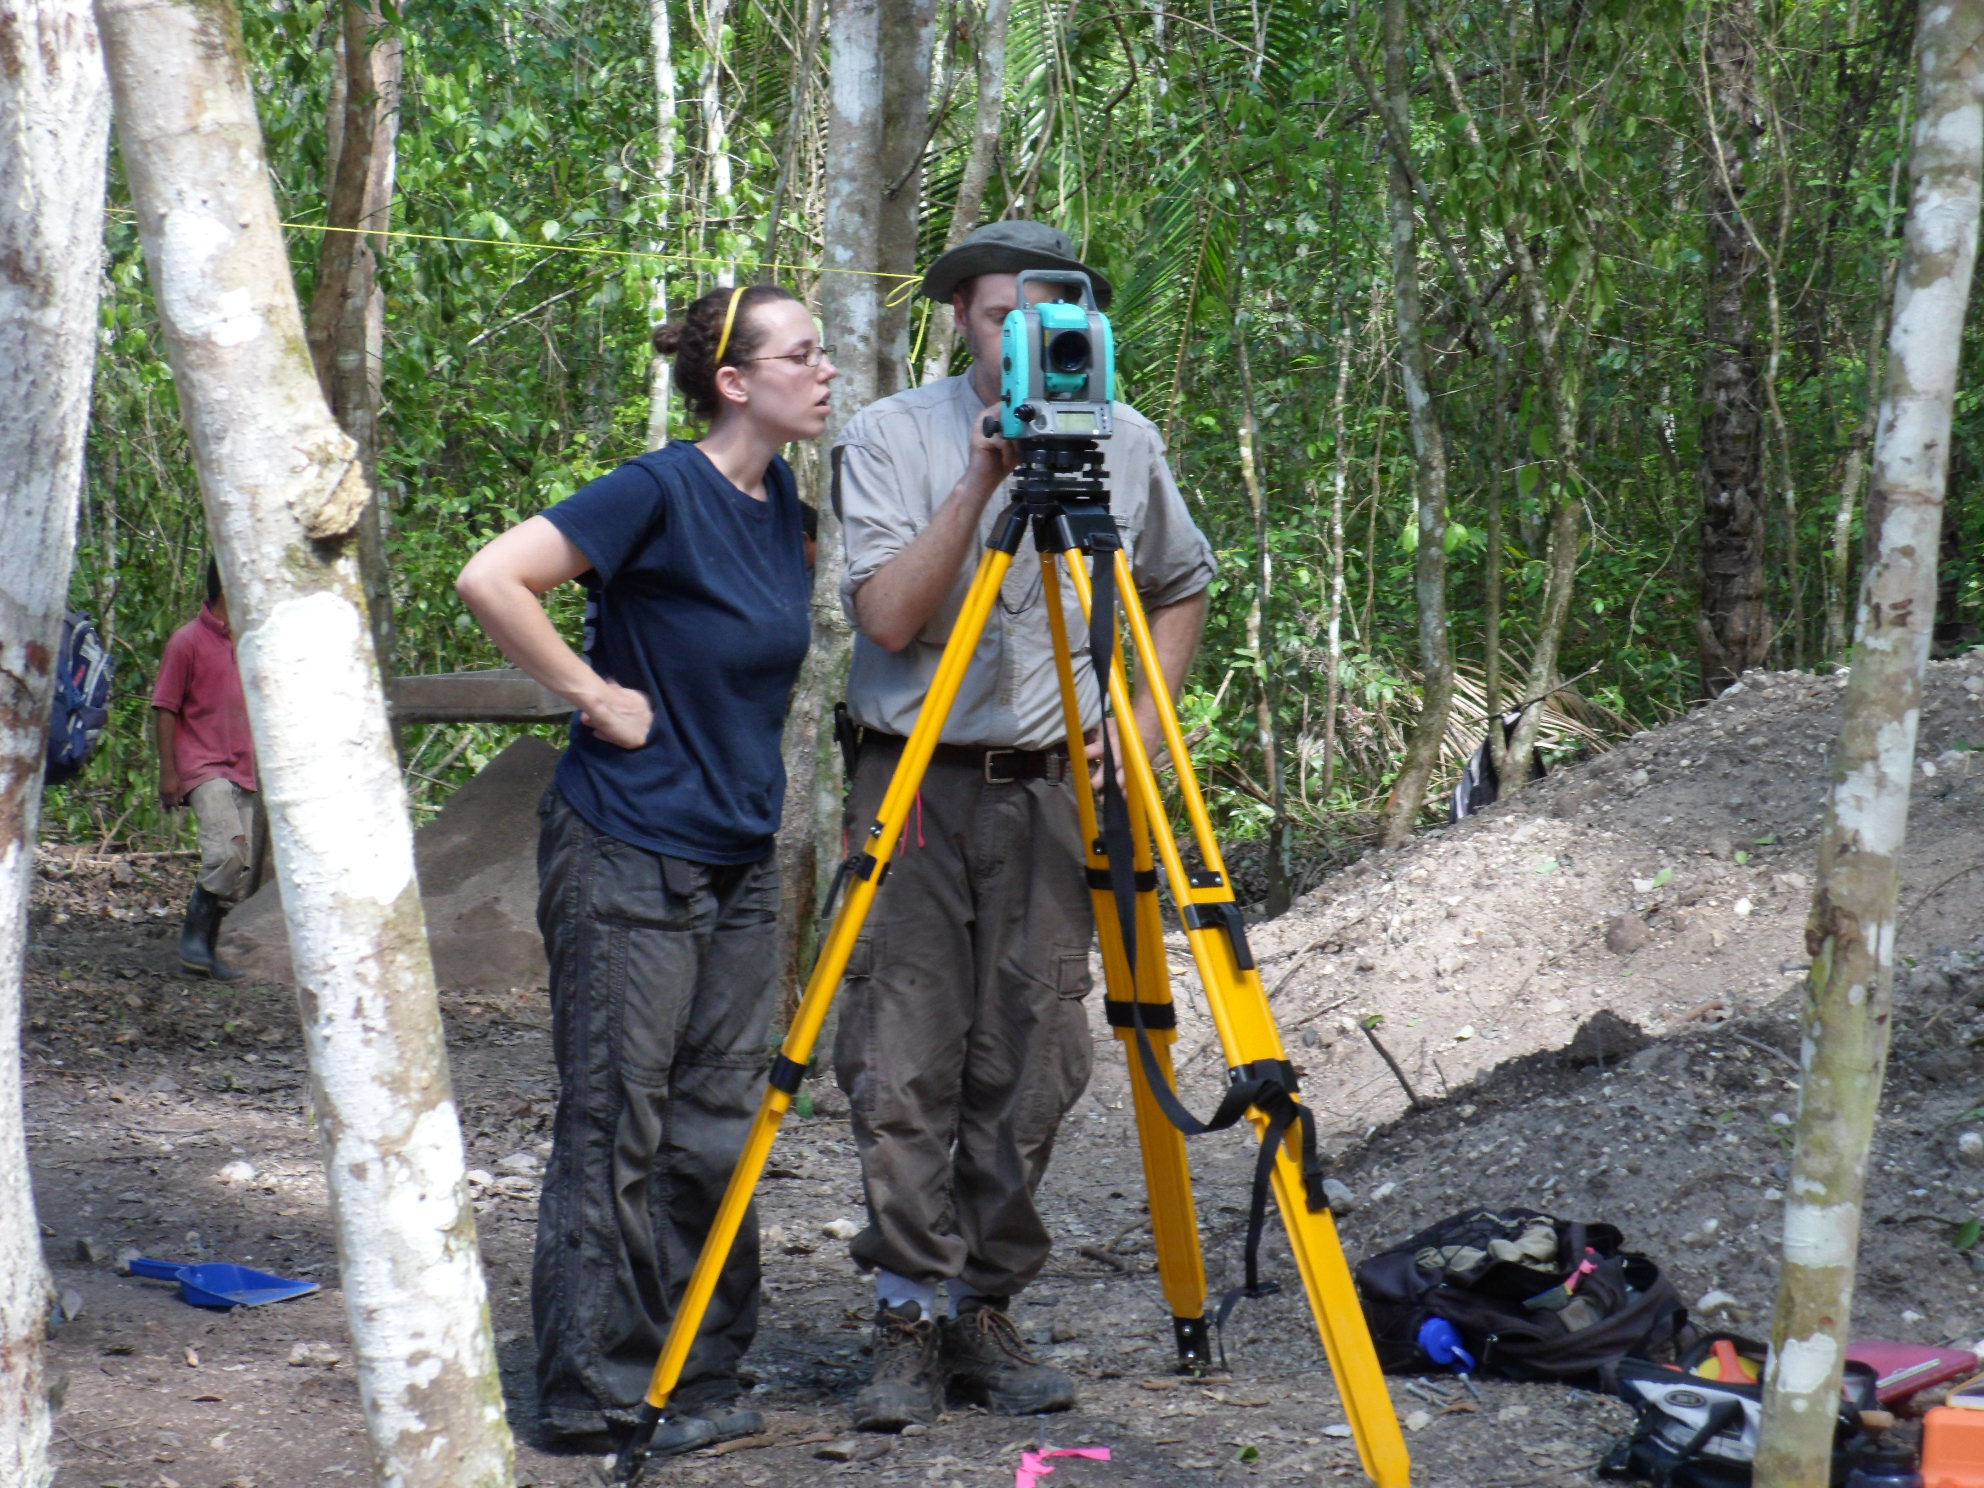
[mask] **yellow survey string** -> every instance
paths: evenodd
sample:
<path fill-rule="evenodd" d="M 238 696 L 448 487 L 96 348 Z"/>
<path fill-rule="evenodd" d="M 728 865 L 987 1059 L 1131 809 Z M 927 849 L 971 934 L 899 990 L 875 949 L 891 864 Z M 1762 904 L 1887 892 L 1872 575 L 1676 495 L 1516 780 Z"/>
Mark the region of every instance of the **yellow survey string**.
<path fill-rule="evenodd" d="M 735 259 L 576 244 L 483 238 L 388 229 L 355 228 L 318 223 L 279 221 L 278 226 L 289 231 L 357 233 L 362 236 L 492 247 L 514 251 L 557 252 L 673 262 L 713 268 L 736 268 Z M 893 306 L 908 298 L 920 281 L 921 275 L 778 262 L 753 265 L 754 269 L 816 274 L 850 274 L 895 281 L 886 302 Z M 107 214 L 129 219 L 135 215 L 127 209 L 110 208 Z"/>

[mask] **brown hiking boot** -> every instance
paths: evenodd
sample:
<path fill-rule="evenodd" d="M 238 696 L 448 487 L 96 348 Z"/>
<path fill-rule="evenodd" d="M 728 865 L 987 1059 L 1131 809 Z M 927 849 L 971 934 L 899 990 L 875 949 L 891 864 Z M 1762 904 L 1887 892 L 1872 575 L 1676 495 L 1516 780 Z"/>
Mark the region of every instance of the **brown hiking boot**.
<path fill-rule="evenodd" d="M 857 1395 L 854 1410 L 855 1429 L 894 1432 L 913 1423 L 927 1424 L 936 1420 L 943 1406 L 943 1373 L 939 1358 L 939 1334 L 936 1322 L 924 1316 L 918 1303 L 911 1301 L 896 1307 L 878 1306 L 873 1337 L 873 1364 L 871 1382 Z"/>
<path fill-rule="evenodd" d="M 944 1324 L 944 1363 L 951 1385 L 964 1397 L 1001 1415 L 1024 1415 L 1066 1410 L 1075 1404 L 1075 1383 L 1067 1373 L 1032 1359 L 1000 1299 L 968 1296 L 958 1304 L 958 1316 Z"/>

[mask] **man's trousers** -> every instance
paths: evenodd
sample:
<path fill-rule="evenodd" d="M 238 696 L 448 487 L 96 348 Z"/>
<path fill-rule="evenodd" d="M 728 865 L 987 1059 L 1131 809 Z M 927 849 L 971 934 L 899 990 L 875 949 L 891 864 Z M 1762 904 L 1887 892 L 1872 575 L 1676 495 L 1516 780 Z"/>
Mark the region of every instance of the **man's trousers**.
<path fill-rule="evenodd" d="M 1093 921 L 1078 822 L 1065 758 L 1054 777 L 998 781 L 1000 755 L 989 766 L 933 761 L 847 972 L 835 1053 L 838 1080 L 849 1099 L 870 1221 L 851 1244 L 853 1258 L 865 1268 L 880 1267 L 920 1283 L 958 1279 L 974 1293 L 1010 1298 L 1039 1274 L 1052 1245 L 1034 1201 L 1061 1121 L 1087 1086 L 1093 1055 L 1085 1008 Z M 899 754 L 870 740 L 859 757 L 850 802 L 852 831 L 862 832 L 873 819 Z"/>

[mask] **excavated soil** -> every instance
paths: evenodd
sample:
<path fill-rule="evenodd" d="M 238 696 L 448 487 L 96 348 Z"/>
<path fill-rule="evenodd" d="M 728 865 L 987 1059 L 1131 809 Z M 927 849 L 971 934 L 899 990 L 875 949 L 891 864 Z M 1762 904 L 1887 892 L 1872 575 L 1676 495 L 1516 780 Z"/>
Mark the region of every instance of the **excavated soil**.
<path fill-rule="evenodd" d="M 1461 1206 L 1521 1204 L 1615 1224 L 1665 1268 L 1708 1321 L 1766 1334 L 1774 1285 L 1805 913 L 1840 692 L 1837 678 L 1774 674 L 1469 821 L 1361 860 L 1251 936 L 1277 1013 L 1353 1200 L 1341 1227 L 1353 1260 Z M 189 867 L 183 857 L 106 858 L 53 847 L 44 854 L 30 944 L 26 1102 L 46 1249 L 72 1319 L 53 1334 L 51 1367 L 65 1384 L 56 1445 L 63 1488 L 264 1488 L 366 1481 L 368 1464 L 292 998 L 280 986 L 214 987 L 177 976 L 171 938 Z M 767 1434 L 656 1466 L 648 1482 L 785 1488 L 841 1479 L 943 1485 L 1010 1484 L 1023 1446 L 1109 1445 L 1113 1462 L 1059 1461 L 1052 1488 L 1361 1479 L 1337 1397 L 1278 1230 L 1270 1226 L 1268 1268 L 1292 1283 L 1281 1295 L 1240 1306 L 1226 1332 L 1231 1374 L 1199 1382 L 1172 1376 L 1169 1318 L 1153 1272 L 1122 1057 L 1101 1047 L 1093 1086 L 1068 1122 L 1042 1198 L 1058 1241 L 1048 1272 L 1015 1309 L 1027 1337 L 1081 1380 L 1080 1408 L 1035 1422 L 958 1411 L 915 1436 L 854 1438 L 843 1414 L 864 1367 L 866 1289 L 825 1226 L 859 1214 L 860 1186 L 837 1092 L 811 1081 L 813 1116 L 788 1122 L 760 1196 L 768 1260 L 764 1332 L 752 1356 Z M 1973 1345 L 1984 1328 L 1977 1254 L 1952 1243 L 1965 1220 L 1984 1214 L 1984 1170 L 1966 1165 L 1957 1137 L 1984 1124 L 1984 853 L 1979 832 L 1984 665 L 1932 666 L 1908 851 L 1895 1045 L 1870 1181 L 1855 1323 L 1860 1335 Z M 527 1273 L 553 1087 L 543 992 L 522 988 L 443 997 L 509 1402 L 521 1434 L 520 1484 L 595 1483 L 595 1461 L 538 1452 L 531 1441 Z M 1597 1482 L 1590 1468 L 1629 1421 L 1618 1402 L 1554 1386 L 1483 1383 L 1478 1403 L 1444 1380 L 1392 1380 L 1421 1488 L 1532 1488 Z M 275 1306 L 207 1314 L 115 1269 L 124 1249 L 170 1259 L 227 1259 L 323 1282 L 322 1293 Z M 1230 1132 L 1190 1148 L 1214 1293 L 1238 1282 L 1251 1149 Z M 1182 941 L 1176 941 L 1185 1097 L 1209 1108 L 1220 1072 Z M 1373 1015 L 1418 1109 L 1362 1029 Z"/>

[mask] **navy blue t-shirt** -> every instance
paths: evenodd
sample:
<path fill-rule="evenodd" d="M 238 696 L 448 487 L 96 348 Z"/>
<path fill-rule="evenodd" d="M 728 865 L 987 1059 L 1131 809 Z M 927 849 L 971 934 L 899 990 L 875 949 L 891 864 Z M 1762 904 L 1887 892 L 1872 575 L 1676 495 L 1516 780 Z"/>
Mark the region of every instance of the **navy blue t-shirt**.
<path fill-rule="evenodd" d="M 767 500 L 758 501 L 731 484 L 693 443 L 677 441 L 603 475 L 543 514 L 590 560 L 585 656 L 596 673 L 651 698 L 655 716 L 647 745 L 631 751 L 601 740 L 575 716 L 555 783 L 572 808 L 602 833 L 651 850 L 714 865 L 753 862 L 771 849 L 786 786 L 779 744 L 789 696 L 810 639 L 809 584 L 796 488 L 788 465 L 774 457 L 767 475 Z"/>

